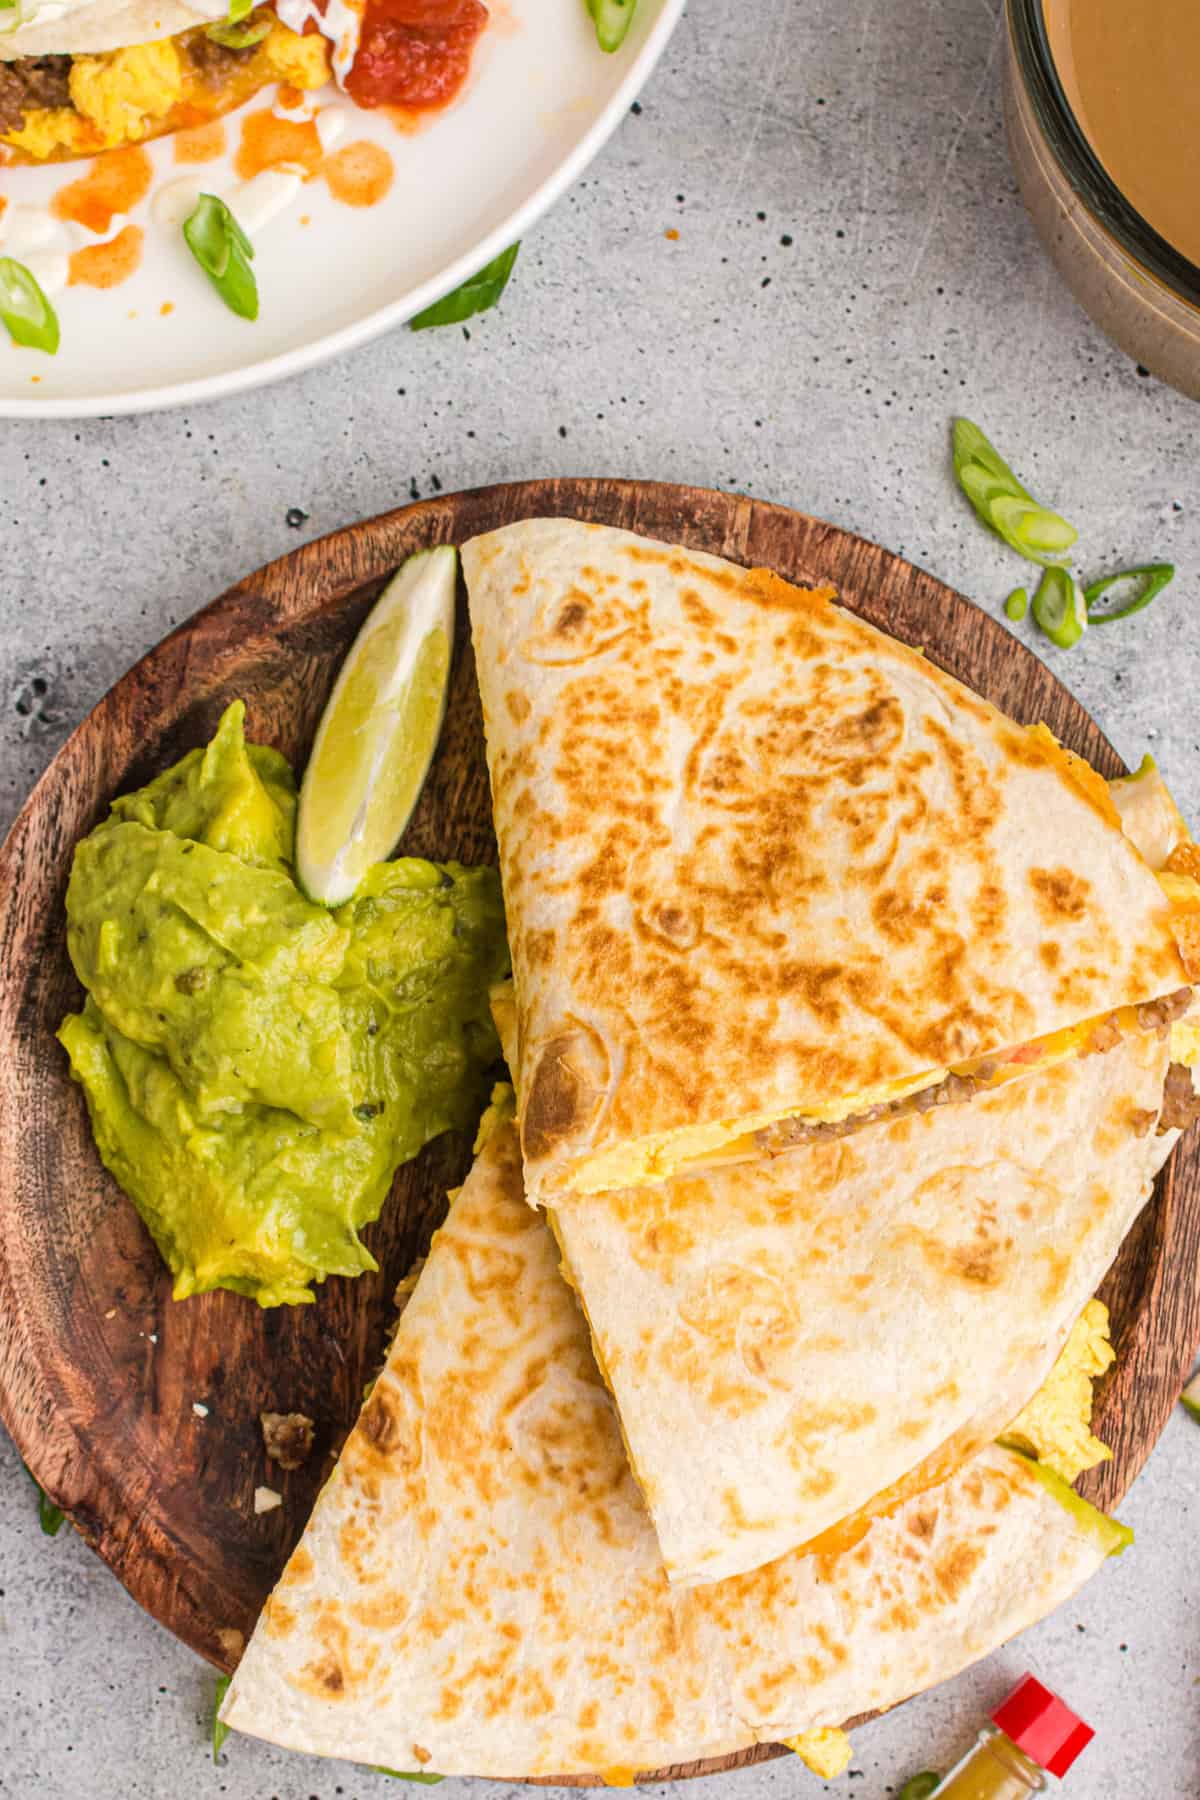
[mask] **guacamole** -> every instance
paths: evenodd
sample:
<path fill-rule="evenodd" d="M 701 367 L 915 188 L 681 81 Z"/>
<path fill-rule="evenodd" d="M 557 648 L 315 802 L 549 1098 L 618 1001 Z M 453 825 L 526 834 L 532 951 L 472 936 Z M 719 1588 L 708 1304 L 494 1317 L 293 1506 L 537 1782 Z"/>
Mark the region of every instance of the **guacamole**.
<path fill-rule="evenodd" d="M 68 946 L 88 999 L 58 1032 L 85 1093 L 100 1156 L 135 1204 L 175 1277 L 176 1299 L 221 1286 L 252 1296 L 263 1306 L 312 1300 L 312 1282 L 376 1267 L 357 1233 L 378 1215 L 396 1169 L 442 1131 L 476 1123 L 500 1052 L 488 1008 L 488 989 L 509 967 L 497 873 L 406 858 L 372 868 L 351 900 L 332 912 L 309 901 L 296 884 L 292 864 L 296 788 L 291 768 L 278 752 L 243 742 L 244 706 L 227 709 L 214 738 L 146 787 L 115 802 L 108 818 L 77 846 L 67 896 Z"/>

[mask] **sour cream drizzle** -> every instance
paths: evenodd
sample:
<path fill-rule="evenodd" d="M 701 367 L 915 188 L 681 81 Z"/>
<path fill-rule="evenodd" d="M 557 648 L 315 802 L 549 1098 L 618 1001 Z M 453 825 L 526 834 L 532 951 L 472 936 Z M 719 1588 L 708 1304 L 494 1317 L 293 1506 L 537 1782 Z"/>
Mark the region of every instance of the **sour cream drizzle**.
<path fill-rule="evenodd" d="M 246 182 L 195 172 L 168 183 L 156 192 L 150 207 L 156 225 L 169 233 L 178 234 L 202 193 L 211 193 L 226 202 L 238 223 L 252 240 L 297 198 L 302 185 L 303 175 L 291 169 L 274 168 L 261 171 Z M 317 112 L 314 123 L 323 151 L 332 147 L 345 132 L 346 120 L 344 109 L 328 106 Z"/>
<path fill-rule="evenodd" d="M 55 218 L 47 208 L 10 202 L 0 214 L 0 250 L 25 265 L 47 296 L 61 292 L 68 284 L 70 253 L 84 240 L 83 235 L 70 225 Z"/>

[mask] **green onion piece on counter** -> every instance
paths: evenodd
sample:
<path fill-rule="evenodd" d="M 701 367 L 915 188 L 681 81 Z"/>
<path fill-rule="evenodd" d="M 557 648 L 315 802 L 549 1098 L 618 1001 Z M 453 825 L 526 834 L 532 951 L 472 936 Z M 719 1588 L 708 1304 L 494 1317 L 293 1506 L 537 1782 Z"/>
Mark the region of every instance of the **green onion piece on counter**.
<path fill-rule="evenodd" d="M 446 1778 L 439 1774 L 420 1772 L 404 1772 L 391 1769 L 381 1765 L 373 1765 L 375 1772 L 384 1774 L 393 1778 L 428 1785 L 439 1783 Z"/>
<path fill-rule="evenodd" d="M 1137 566 L 1100 579 L 1090 584 L 1083 592 L 1090 624 L 1100 624 L 1128 617 L 1146 608 L 1171 582 L 1176 571 L 1173 564 L 1162 562 Z M 1116 583 L 1141 582 L 1133 595 L 1124 605 L 1101 608 L 1099 604 L 1101 599 Z"/>
<path fill-rule="evenodd" d="M 627 34 L 636 9 L 637 0 L 584 0 L 588 11 L 594 23 L 598 42 L 601 49 L 607 53 L 612 53 L 619 49 Z"/>
<path fill-rule="evenodd" d="M 38 1512 L 40 1528 L 45 1536 L 56 1537 L 65 1519 L 65 1512 L 52 1501 L 39 1486 Z"/>
<path fill-rule="evenodd" d="M 1053 566 L 1046 568 L 1033 598 L 1032 609 L 1034 620 L 1046 636 L 1059 647 L 1068 648 L 1078 642 L 1088 623 L 1083 593 L 1068 571 L 1060 567 Z"/>
<path fill-rule="evenodd" d="M 30 1471 L 26 1469 L 38 1495 L 38 1515 L 40 1527 L 44 1534 L 51 1537 L 56 1536 L 65 1520 L 65 1513 L 46 1494 Z"/>
<path fill-rule="evenodd" d="M 1042 564 L 1059 563 L 1077 539 L 1078 531 L 1059 515 L 1039 505 L 975 424 L 965 418 L 955 419 L 953 431 L 954 470 L 960 485 L 983 522 L 1027 559 Z"/>
<path fill-rule="evenodd" d="M 50 355 L 56 354 L 60 341 L 60 329 L 57 315 L 33 274 L 25 265 L 9 257 L 0 256 L 0 316 L 13 342 L 23 347 L 38 349 Z"/>
<path fill-rule="evenodd" d="M 1193 1418 L 1200 1420 L 1200 1372 L 1185 1385 L 1180 1397 L 1182 1404 Z"/>
<path fill-rule="evenodd" d="M 1009 594 L 1004 603 L 1004 610 L 1007 617 L 1014 622 L 1020 622 L 1025 618 L 1028 610 L 1028 597 L 1027 590 L 1023 587 L 1018 587 Z"/>
<path fill-rule="evenodd" d="M 212 194 L 201 194 L 195 208 L 183 224 L 183 234 L 190 250 L 227 306 L 238 315 L 251 320 L 257 319 L 259 306 L 256 280 L 249 265 L 254 255 L 253 247 L 226 204 Z"/>
<path fill-rule="evenodd" d="M 900 1790 L 896 1800 L 929 1800 L 929 1796 L 934 1794 L 941 1780 L 939 1775 L 932 1771 L 924 1771 L 909 1779 Z"/>
<path fill-rule="evenodd" d="M 413 317 L 409 322 L 411 329 L 415 331 L 461 322 L 494 306 L 505 289 L 519 251 L 519 242 L 510 246 L 459 287 Z"/>
<path fill-rule="evenodd" d="M 230 1728 L 219 1717 L 221 1707 L 230 1684 L 231 1677 L 223 1675 L 216 1680 L 213 1702 L 211 1732 L 212 1758 L 215 1765 L 219 1760 L 219 1754 L 225 1741 L 229 1734 Z"/>
<path fill-rule="evenodd" d="M 259 18 L 243 24 L 217 23 L 206 28 L 205 34 L 208 39 L 228 49 L 240 50 L 252 47 L 267 37 L 271 29 L 271 19 Z"/>

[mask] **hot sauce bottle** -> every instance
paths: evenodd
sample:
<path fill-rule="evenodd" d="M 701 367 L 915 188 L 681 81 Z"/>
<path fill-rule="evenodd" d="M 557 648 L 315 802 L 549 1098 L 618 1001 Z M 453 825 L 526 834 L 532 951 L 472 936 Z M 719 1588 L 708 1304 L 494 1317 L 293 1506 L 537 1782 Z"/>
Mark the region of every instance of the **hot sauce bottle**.
<path fill-rule="evenodd" d="M 936 1786 L 924 1790 L 934 1800 L 1028 1800 L 1028 1796 L 1048 1792 L 1056 1783 L 1047 1779 L 1063 1777 L 1094 1735 L 1093 1730 L 1032 1675 L 1025 1676 L 990 1717 L 990 1723 L 982 1729 L 974 1747 Z"/>

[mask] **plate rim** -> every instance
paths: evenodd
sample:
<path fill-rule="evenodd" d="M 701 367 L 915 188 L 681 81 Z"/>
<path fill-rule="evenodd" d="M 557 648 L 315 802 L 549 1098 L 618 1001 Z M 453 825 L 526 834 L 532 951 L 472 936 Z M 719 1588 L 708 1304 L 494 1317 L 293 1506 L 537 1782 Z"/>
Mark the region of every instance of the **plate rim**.
<path fill-rule="evenodd" d="M 218 659 L 201 661 L 214 688 L 221 686 L 220 652 L 234 636 L 249 596 L 264 590 L 276 632 L 293 611 L 300 620 L 351 600 L 395 566 L 381 554 L 393 545 L 464 540 L 459 514 L 496 507 L 512 520 L 543 514 L 593 519 L 626 506 L 630 528 L 653 534 L 656 527 L 639 515 L 639 501 L 690 509 L 678 537 L 753 566 L 756 520 L 780 522 L 815 557 L 827 533 L 838 540 L 844 559 L 883 556 L 889 577 L 953 595 L 991 646 L 1014 658 L 1018 686 L 1037 671 L 1068 704 L 1076 733 L 1094 740 L 1089 754 L 1117 769 L 1122 762 L 1100 727 L 1057 674 L 992 616 L 918 565 L 850 531 L 779 504 L 683 484 L 598 477 L 495 484 L 431 497 L 343 527 L 274 559 L 234 585 L 154 644 L 75 727 L 28 796 L 0 850 L 0 890 L 17 891 L 23 837 L 44 805 L 44 794 L 61 785 L 82 748 L 87 751 L 88 794 L 107 776 L 104 752 L 109 719 L 147 670 L 167 661 L 168 678 L 200 699 L 204 686 L 191 676 L 189 647 L 193 637 L 209 638 Z M 1113 1442 L 1114 1459 L 1083 1479 L 1086 1496 L 1106 1508 L 1120 1502 L 1160 1435 L 1176 1399 L 1176 1369 L 1189 1365 L 1200 1345 L 1200 1303 L 1194 1254 L 1190 1284 L 1184 1250 L 1195 1250 L 1200 1224 L 1195 1200 L 1200 1172 L 1200 1141 L 1173 1149 L 1140 1220 L 1151 1227 L 1137 1246 L 1137 1303 L 1118 1343 L 1118 1363 L 1100 1389 L 1096 1425 Z M 197 1653 L 220 1666 L 222 1654 L 172 1621 L 151 1572 L 155 1563 L 179 1584 L 180 1571 L 171 1564 L 172 1544 L 160 1520 L 132 1525 L 125 1537 L 108 1529 L 129 1512 L 123 1493 L 106 1472 L 93 1498 L 113 1496 L 108 1518 L 76 1508 L 72 1520 L 141 1607 Z M 55 1402 L 43 1368 L 19 1369 L 13 1350 L 30 1357 L 39 1329 L 19 1326 L 14 1278 L 0 1235 L 0 1326 L 0 1385 L 0 1415 L 25 1461 L 28 1447 L 44 1440 L 45 1409 Z M 761 1743 L 728 1756 L 641 1773 L 640 1779 L 662 1781 L 743 1766 L 788 1753 L 782 1746 Z M 18 1035 L 17 1001 L 26 981 L 26 970 L 0 964 L 0 1041 Z M 591 1786 L 592 1777 L 531 1778 L 525 1785 Z M 1159 1353 L 1152 1388 L 1147 1378 L 1145 1338 Z M 0 1131 L 0 1173 L 10 1168 L 6 1132 Z M 0 1123 L 12 1101 L 0 1082 Z M 6 1186 L 0 1188 L 0 1222 L 9 1202 Z M 844 574 L 841 597 L 854 606 Z M 936 662 L 941 646 L 925 642 Z"/>
<path fill-rule="evenodd" d="M 76 419 L 132 416 L 212 401 L 271 386 L 363 346 L 404 323 L 461 285 L 528 231 L 556 203 L 605 146 L 657 64 L 684 13 L 687 0 L 660 0 L 658 14 L 620 83 L 591 127 L 534 191 L 470 249 L 399 300 L 380 306 L 352 323 L 293 348 L 225 372 L 185 381 L 82 398 L 21 399 L 0 394 L 0 419 Z"/>

